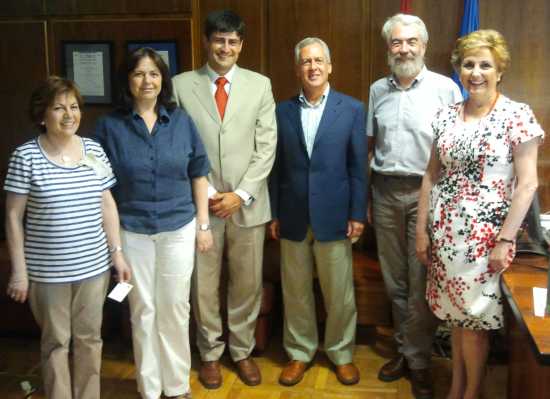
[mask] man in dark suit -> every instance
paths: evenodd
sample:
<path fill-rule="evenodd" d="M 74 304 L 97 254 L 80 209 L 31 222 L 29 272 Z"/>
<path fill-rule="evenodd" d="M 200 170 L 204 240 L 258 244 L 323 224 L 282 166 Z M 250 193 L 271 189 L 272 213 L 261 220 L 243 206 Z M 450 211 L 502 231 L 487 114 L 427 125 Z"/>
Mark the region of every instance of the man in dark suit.
<path fill-rule="evenodd" d="M 362 234 L 366 212 L 366 164 L 365 109 L 361 102 L 330 89 L 328 79 L 332 69 L 329 48 L 320 38 L 306 38 L 295 46 L 295 69 L 303 90 L 299 95 L 277 105 L 278 142 L 276 160 L 269 182 L 273 219 L 269 227 L 272 238 L 281 239 L 281 268 L 285 315 L 284 332 L 284 346 L 290 360 L 281 373 L 279 382 L 284 385 L 294 385 L 302 379 L 307 366 L 317 351 L 318 339 L 313 290 L 313 272 L 316 267 L 327 313 L 324 344 L 325 353 L 335 366 L 336 374 L 341 383 L 348 385 L 358 383 L 359 373 L 352 361 L 356 326 L 356 312 L 353 282 L 351 242 Z"/>

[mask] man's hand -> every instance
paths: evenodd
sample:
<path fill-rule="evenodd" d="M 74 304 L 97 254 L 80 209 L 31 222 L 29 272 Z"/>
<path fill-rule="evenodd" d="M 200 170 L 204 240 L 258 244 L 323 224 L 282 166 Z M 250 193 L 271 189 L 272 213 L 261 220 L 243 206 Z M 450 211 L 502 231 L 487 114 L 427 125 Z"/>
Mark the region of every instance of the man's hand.
<path fill-rule="evenodd" d="M 222 193 L 218 192 L 212 196 L 209 200 L 209 208 L 212 213 L 217 217 L 225 219 L 229 217 L 240 209 L 243 204 L 242 198 L 233 192 L 228 192 Z"/>
<path fill-rule="evenodd" d="M 353 240 L 355 238 L 359 238 L 362 233 L 364 229 L 364 223 L 353 220 L 349 220 L 348 222 L 347 235 L 348 238 Z"/>
<path fill-rule="evenodd" d="M 431 244 L 429 236 L 427 232 L 416 232 L 416 241 L 415 245 L 416 249 L 416 255 L 418 259 L 424 266 L 429 267 L 432 261 L 431 250 Z"/>
<path fill-rule="evenodd" d="M 277 220 L 279 219 L 273 219 L 268 225 L 269 233 L 272 239 L 279 240 L 280 236 L 280 222 Z"/>

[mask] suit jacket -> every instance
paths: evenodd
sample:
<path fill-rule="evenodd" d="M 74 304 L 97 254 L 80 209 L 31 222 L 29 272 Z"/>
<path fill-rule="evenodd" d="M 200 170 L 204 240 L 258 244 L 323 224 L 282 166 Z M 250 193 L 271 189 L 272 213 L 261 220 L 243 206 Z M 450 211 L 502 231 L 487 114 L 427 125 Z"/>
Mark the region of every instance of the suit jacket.
<path fill-rule="evenodd" d="M 208 177 L 211 185 L 219 192 L 228 192 L 242 189 L 255 198 L 250 206 L 244 206 L 231 217 L 238 226 L 249 227 L 265 223 L 271 219 L 267 180 L 274 162 L 277 136 L 276 132 L 275 105 L 269 79 L 257 73 L 238 67 L 235 72 L 225 112 L 224 121 L 220 118 L 211 88 L 211 83 L 205 66 L 200 69 L 180 74 L 173 78 L 174 94 L 176 103 L 186 110 L 193 120 L 204 144 L 211 164 L 211 171 Z"/>
<path fill-rule="evenodd" d="M 314 142 L 311 159 L 308 157 L 301 120 L 298 96 L 278 104 L 276 110 L 278 129 L 277 155 L 269 184 L 273 218 L 280 220 L 280 237 L 298 242 L 305 238 L 309 224 L 312 228 L 315 239 L 319 241 L 341 240 L 346 238 L 348 220 L 364 221 L 366 217 L 366 162 L 367 156 L 365 124 L 366 118 L 364 105 L 357 100 L 330 89 L 327 100 Z"/>

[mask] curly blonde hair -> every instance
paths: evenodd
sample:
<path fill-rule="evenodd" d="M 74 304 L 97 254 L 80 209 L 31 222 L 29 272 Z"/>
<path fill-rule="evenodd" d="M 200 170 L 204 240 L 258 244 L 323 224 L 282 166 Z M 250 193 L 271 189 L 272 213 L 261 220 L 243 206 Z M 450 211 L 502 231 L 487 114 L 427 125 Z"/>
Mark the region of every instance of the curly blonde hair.
<path fill-rule="evenodd" d="M 484 29 L 472 32 L 458 39 L 455 44 L 455 47 L 451 55 L 451 63 L 454 69 L 458 72 L 466 52 L 481 48 L 488 48 L 491 52 L 495 60 L 498 72 L 504 73 L 509 66 L 511 59 L 507 43 L 503 36 L 498 31 L 489 29 Z"/>

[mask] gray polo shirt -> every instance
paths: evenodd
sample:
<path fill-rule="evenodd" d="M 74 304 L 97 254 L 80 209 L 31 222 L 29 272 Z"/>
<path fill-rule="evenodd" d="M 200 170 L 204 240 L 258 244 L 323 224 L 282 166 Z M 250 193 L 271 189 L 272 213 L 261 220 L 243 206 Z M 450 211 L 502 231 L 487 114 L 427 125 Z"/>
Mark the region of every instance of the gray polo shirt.
<path fill-rule="evenodd" d="M 433 137 L 431 123 L 437 110 L 443 106 L 461 101 L 462 97 L 458 86 L 448 77 L 429 71 L 425 66 L 408 89 L 403 89 L 398 86 L 398 82 L 391 76 L 380 79 L 371 85 L 369 99 L 367 122 L 367 135 L 375 138 L 375 147 L 371 167 L 376 172 L 387 175 L 406 176 L 423 176 L 429 159 Z"/>

